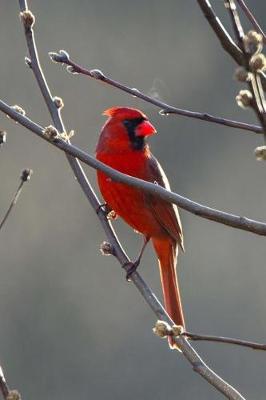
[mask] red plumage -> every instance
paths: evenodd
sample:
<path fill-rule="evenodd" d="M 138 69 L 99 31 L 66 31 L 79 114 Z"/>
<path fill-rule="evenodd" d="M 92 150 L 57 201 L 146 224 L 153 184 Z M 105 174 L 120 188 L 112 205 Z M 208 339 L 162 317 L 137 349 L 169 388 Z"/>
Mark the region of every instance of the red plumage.
<path fill-rule="evenodd" d="M 146 238 L 151 239 L 158 258 L 165 305 L 167 311 L 175 324 L 185 326 L 176 270 L 176 266 L 178 251 L 178 244 L 183 250 L 183 236 L 181 223 L 178 212 L 177 207 L 162 200 L 153 195 L 142 190 L 122 183 L 116 183 L 101 171 L 97 171 L 98 184 L 103 197 L 110 208 L 134 229 L 143 234 Z M 145 140 L 146 136 L 153 135 L 157 131 L 141 111 L 132 108 L 122 107 L 114 107 L 104 112 L 109 118 L 102 129 L 96 150 L 96 158 L 104 163 L 117 170 L 124 173 L 150 182 L 154 182 L 168 189 L 170 188 L 166 175 L 158 162 L 151 152 Z M 173 347 L 173 341 L 169 338 L 170 347 Z"/>

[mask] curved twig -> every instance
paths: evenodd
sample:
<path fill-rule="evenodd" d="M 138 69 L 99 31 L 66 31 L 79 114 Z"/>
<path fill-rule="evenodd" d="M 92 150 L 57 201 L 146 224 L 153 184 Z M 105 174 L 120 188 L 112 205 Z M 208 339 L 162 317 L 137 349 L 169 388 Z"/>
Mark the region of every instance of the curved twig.
<path fill-rule="evenodd" d="M 219 117 L 206 113 L 197 112 L 178 108 L 147 95 L 135 88 L 131 88 L 103 74 L 102 71 L 93 69 L 91 70 L 85 68 L 70 59 L 68 53 L 60 49 L 59 53 L 51 52 L 49 54 L 51 58 L 54 62 L 65 64 L 69 67 L 68 71 L 75 74 L 81 74 L 100 81 L 127 93 L 133 96 L 141 99 L 146 102 L 161 108 L 160 114 L 165 115 L 171 114 L 172 115 L 178 115 L 214 123 L 253 132 L 260 134 L 262 133 L 262 129 L 260 126 L 237 121 Z"/>

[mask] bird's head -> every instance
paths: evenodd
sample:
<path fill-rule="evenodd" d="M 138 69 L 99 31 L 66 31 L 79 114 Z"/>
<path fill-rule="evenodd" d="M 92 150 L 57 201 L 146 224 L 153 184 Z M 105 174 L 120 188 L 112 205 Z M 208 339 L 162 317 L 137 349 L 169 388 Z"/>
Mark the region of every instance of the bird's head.
<path fill-rule="evenodd" d="M 138 151 L 143 150 L 146 145 L 145 138 L 156 133 L 156 129 L 154 127 L 149 121 L 146 115 L 139 110 L 127 107 L 112 107 L 102 113 L 108 117 L 109 117 L 102 130 L 98 146 L 101 145 L 107 146 L 110 151 L 122 151 L 130 149 Z"/>

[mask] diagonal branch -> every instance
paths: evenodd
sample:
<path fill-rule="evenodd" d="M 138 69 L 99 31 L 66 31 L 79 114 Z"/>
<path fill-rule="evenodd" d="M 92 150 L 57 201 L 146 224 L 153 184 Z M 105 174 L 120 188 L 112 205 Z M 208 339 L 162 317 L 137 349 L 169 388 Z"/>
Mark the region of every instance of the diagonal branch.
<path fill-rule="evenodd" d="M 139 188 L 149 193 L 151 193 L 192 213 L 203 218 L 223 224 L 235 228 L 247 231 L 264 236 L 266 235 L 266 223 L 257 221 L 241 216 L 231 214 L 205 206 L 166 189 L 156 184 L 139 179 L 122 173 L 104 164 L 87 153 L 73 145 L 61 139 L 60 135 L 54 138 L 47 136 L 47 131 L 55 128 L 49 127 L 45 129 L 32 121 L 27 117 L 19 113 L 7 104 L 0 100 L 0 110 L 43 139 L 72 156 L 77 158 L 92 168 L 101 170 L 117 182 L 121 182 Z M 95 211 L 99 210 L 100 203 L 93 193 L 93 207 Z"/>
<path fill-rule="evenodd" d="M 70 59 L 68 53 L 61 49 L 58 53 L 50 52 L 49 55 L 54 62 L 65 64 L 68 66 L 68 71 L 75 74 L 82 74 L 94 79 L 98 80 L 109 85 L 127 93 L 133 96 L 141 99 L 146 102 L 161 108 L 160 114 L 165 115 L 171 114 L 178 115 L 214 123 L 257 133 L 262 133 L 262 129 L 260 126 L 241 122 L 219 117 L 206 113 L 197 112 L 178 108 L 147 95 L 135 88 L 131 88 L 105 75 L 99 70 L 95 69 L 91 70 L 85 68 Z"/>

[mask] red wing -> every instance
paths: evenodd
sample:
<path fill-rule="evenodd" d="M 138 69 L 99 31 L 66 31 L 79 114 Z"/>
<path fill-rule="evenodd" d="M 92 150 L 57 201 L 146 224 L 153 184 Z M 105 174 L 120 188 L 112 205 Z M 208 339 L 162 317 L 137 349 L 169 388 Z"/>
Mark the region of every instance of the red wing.
<path fill-rule="evenodd" d="M 153 213 L 154 216 L 159 223 L 175 241 L 177 241 L 181 248 L 184 250 L 182 226 L 180 218 L 178 211 L 177 206 L 167 202 L 151 194 L 146 194 L 146 200 Z M 169 190 L 170 190 L 170 186 L 167 178 L 162 168 L 156 158 L 152 156 L 149 160 L 148 164 L 150 180 Z"/>

